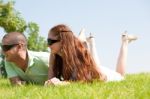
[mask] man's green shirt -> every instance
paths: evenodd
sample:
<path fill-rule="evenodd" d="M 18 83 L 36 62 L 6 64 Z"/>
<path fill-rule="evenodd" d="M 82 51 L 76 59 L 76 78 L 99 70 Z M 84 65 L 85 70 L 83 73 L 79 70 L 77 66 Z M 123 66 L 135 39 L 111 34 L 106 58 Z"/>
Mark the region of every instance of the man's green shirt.
<path fill-rule="evenodd" d="M 28 66 L 25 72 L 19 68 L 14 63 L 10 62 L 5 62 L 5 65 L 8 78 L 16 77 L 17 76 L 21 78 L 21 79 L 30 83 L 43 84 L 44 84 L 44 82 L 48 79 L 48 75 L 49 61 L 49 55 L 50 57 L 49 53 L 45 52 L 38 52 L 28 51 L 28 58 L 29 56 L 28 60 L 29 58 L 28 62 Z"/>

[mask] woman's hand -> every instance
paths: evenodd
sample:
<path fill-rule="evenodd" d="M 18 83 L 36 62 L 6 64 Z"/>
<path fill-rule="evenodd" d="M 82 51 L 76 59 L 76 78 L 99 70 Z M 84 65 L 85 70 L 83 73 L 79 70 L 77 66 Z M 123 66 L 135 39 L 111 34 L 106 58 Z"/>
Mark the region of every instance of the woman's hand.
<path fill-rule="evenodd" d="M 66 85 L 71 83 L 65 81 L 61 81 L 57 78 L 55 77 L 53 78 L 44 82 L 46 83 L 44 85 L 46 86 L 53 85 L 57 86 L 55 85 Z"/>

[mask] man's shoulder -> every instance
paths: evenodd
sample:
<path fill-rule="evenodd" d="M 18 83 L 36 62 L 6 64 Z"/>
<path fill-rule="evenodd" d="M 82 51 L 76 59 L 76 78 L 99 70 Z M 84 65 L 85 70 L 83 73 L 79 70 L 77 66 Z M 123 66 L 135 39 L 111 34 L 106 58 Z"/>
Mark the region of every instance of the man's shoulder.
<path fill-rule="evenodd" d="M 50 56 L 48 52 L 43 52 L 29 51 L 28 49 L 29 63 L 30 65 L 35 62 L 39 63 L 43 63 L 47 65 L 49 62 L 49 60 Z"/>
<path fill-rule="evenodd" d="M 49 55 L 49 52 L 43 52 L 41 51 L 37 52 L 39 51 L 34 51 L 28 50 L 28 53 L 34 55 Z"/>
<path fill-rule="evenodd" d="M 44 58 L 49 59 L 49 55 L 50 56 L 48 52 L 40 52 L 28 50 L 28 53 L 29 57 L 36 58 L 44 59 L 42 58 L 46 59 Z"/>

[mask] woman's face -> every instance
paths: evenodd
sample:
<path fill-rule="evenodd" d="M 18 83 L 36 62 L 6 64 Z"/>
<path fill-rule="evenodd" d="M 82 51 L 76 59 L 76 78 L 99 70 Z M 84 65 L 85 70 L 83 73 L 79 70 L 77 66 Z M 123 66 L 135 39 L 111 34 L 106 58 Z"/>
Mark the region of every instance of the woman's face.
<path fill-rule="evenodd" d="M 51 53 L 55 54 L 59 54 L 62 46 L 60 39 L 59 41 L 58 38 L 59 37 L 52 35 L 52 33 L 49 33 L 47 41 L 48 45 L 48 46 L 51 50 Z"/>

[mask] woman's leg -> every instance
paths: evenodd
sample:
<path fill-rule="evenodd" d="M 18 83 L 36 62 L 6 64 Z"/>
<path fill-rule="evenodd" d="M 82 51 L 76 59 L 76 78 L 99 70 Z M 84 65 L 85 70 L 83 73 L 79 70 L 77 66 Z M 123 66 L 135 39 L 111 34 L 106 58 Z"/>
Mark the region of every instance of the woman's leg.
<path fill-rule="evenodd" d="M 93 58 L 95 61 L 97 66 L 99 67 L 100 66 L 100 62 L 97 52 L 96 48 L 95 41 L 94 37 L 90 34 L 91 35 L 87 38 L 86 39 L 85 33 L 85 29 L 84 28 L 82 29 L 81 30 L 78 37 L 81 42 L 83 42 L 83 43 L 88 49 L 93 57 Z"/>
<path fill-rule="evenodd" d="M 95 61 L 97 65 L 97 66 L 101 66 L 99 57 L 98 56 L 98 55 L 95 42 L 95 38 L 90 34 L 91 35 L 87 38 L 86 39 L 88 44 L 88 48 L 90 52 L 93 57 L 93 58 Z"/>
<path fill-rule="evenodd" d="M 125 70 L 127 59 L 128 48 L 128 44 L 132 41 L 137 39 L 137 37 L 132 35 L 127 35 L 125 32 L 122 36 L 122 42 L 119 55 L 117 63 L 117 66 L 116 71 L 122 75 L 122 77 L 125 73 Z"/>

